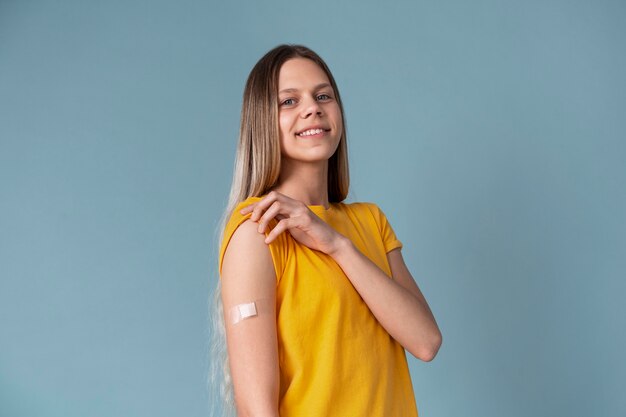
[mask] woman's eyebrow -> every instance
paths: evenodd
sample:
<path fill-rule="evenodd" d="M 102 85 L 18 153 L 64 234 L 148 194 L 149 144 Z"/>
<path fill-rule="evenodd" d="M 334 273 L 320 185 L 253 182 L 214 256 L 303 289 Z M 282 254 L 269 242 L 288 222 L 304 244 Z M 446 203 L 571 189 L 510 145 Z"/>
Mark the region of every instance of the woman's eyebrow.
<path fill-rule="evenodd" d="M 313 90 L 317 90 L 328 87 L 330 87 L 332 86 L 328 83 L 323 83 L 316 85 Z M 279 93 L 289 93 L 298 92 L 299 90 L 295 88 L 288 88 L 286 89 L 280 90 Z"/>

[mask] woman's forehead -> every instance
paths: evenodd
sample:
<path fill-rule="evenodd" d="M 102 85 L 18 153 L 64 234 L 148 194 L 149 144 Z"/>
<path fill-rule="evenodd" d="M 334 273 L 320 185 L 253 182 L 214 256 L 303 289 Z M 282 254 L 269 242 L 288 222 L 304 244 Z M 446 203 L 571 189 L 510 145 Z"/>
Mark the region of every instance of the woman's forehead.
<path fill-rule="evenodd" d="M 288 91 L 311 88 L 318 88 L 324 84 L 330 85 L 328 77 L 322 68 L 312 60 L 304 58 L 296 58 L 286 61 L 282 66 L 279 75 L 279 91 L 288 90 Z"/>

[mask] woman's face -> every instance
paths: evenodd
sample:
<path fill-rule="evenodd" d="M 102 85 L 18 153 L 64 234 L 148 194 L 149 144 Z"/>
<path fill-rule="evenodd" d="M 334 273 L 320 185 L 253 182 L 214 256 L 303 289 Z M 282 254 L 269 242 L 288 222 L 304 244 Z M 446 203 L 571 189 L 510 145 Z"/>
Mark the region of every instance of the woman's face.
<path fill-rule="evenodd" d="M 279 75 L 279 123 L 281 150 L 282 157 L 297 160 L 310 162 L 328 160 L 334 153 L 338 146 L 343 130 L 343 125 L 339 106 L 335 98 L 335 94 L 325 73 L 316 63 L 311 60 L 303 58 L 294 58 L 285 62 L 281 68 Z"/>

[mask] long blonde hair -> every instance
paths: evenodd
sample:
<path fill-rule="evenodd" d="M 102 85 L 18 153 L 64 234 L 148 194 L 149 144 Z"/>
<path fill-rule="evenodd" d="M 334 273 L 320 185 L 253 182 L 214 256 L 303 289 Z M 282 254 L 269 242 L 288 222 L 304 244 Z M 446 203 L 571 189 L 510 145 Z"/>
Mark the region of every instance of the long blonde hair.
<path fill-rule="evenodd" d="M 281 157 L 278 116 L 278 78 L 281 67 L 287 61 L 294 58 L 304 58 L 312 60 L 325 72 L 334 91 L 344 125 L 338 148 L 328 161 L 328 194 L 329 202 L 341 202 L 347 198 L 349 186 L 349 173 L 344 110 L 336 83 L 326 63 L 313 50 L 301 45 L 279 45 L 268 52 L 258 61 L 249 74 L 244 91 L 241 115 L 241 121 L 232 182 L 227 205 L 220 219 L 214 240 L 218 260 L 225 226 L 236 206 L 249 197 L 265 195 L 277 183 L 281 167 Z M 210 407 L 216 407 L 221 402 L 224 416 L 236 414 L 227 356 L 219 273 L 216 265 L 215 289 L 209 298 L 210 304 L 209 319 L 212 325 L 212 330 L 209 354 L 210 369 L 209 373 Z"/>

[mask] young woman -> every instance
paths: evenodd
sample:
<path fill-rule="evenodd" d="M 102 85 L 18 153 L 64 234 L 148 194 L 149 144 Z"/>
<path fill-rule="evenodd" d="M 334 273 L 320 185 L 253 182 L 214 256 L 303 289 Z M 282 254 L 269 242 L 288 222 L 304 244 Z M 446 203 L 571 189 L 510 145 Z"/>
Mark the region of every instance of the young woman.
<path fill-rule="evenodd" d="M 281 45 L 268 52 L 252 69 L 245 88 L 236 163 L 229 204 L 222 220 L 219 260 L 219 291 L 228 352 L 225 380 L 233 389 L 238 416 L 401 417 L 418 416 L 404 349 L 420 360 L 432 361 L 443 340 L 430 308 L 403 261 L 400 242 L 379 206 L 368 202 L 345 203 L 349 184 L 347 149 L 343 109 L 335 80 L 323 60 L 308 48 L 296 45 Z"/>

